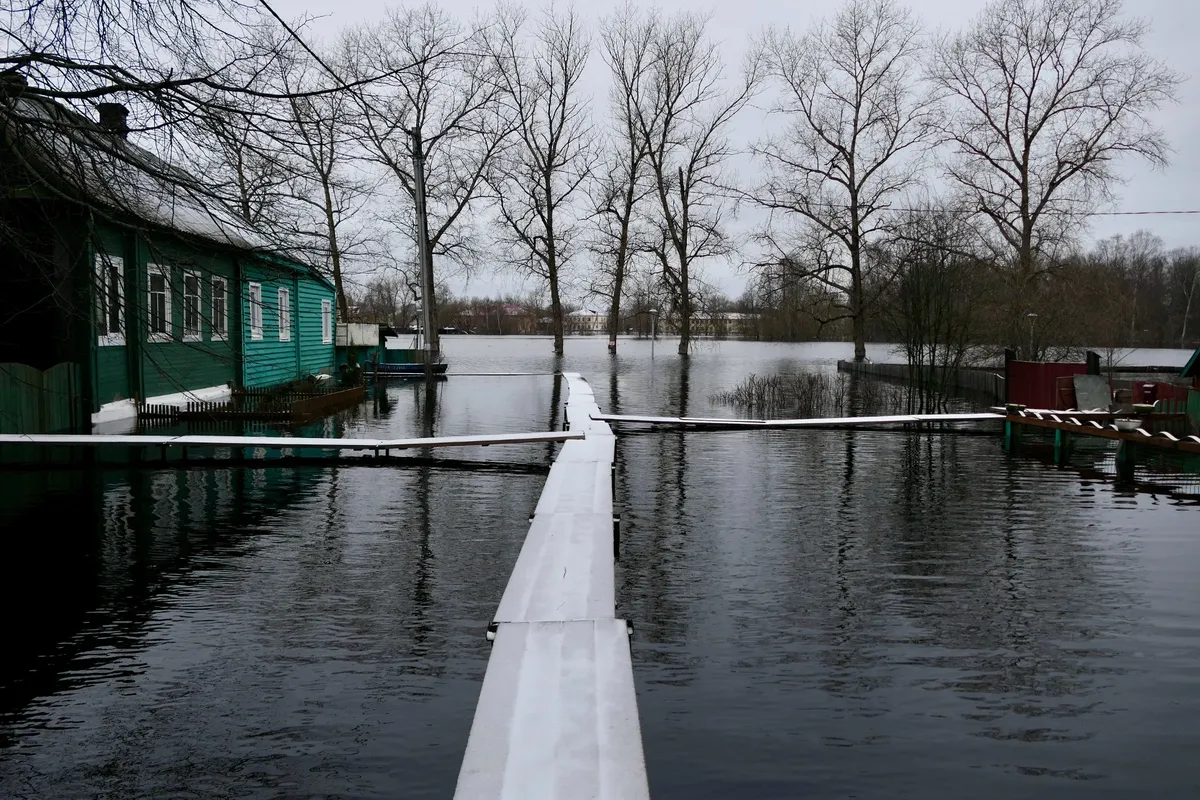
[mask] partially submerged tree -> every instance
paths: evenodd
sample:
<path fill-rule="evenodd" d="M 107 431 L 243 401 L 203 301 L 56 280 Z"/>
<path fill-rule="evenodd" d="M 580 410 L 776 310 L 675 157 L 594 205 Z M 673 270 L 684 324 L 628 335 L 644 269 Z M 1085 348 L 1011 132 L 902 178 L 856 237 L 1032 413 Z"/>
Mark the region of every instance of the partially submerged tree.
<path fill-rule="evenodd" d="M 801 36 L 788 29 L 769 28 L 760 44 L 766 71 L 780 86 L 780 96 L 772 111 L 786 120 L 783 133 L 760 142 L 754 149 L 765 166 L 765 179 L 752 198 L 772 213 L 772 220 L 762 238 L 775 261 L 797 250 L 796 228 L 814 228 L 805 239 L 805 246 L 820 242 L 820 251 L 808 262 L 808 275 L 846 298 L 843 315 L 851 320 L 856 360 L 864 360 L 868 306 L 865 252 L 878 235 L 887 231 L 889 203 L 915 183 L 923 167 L 920 157 L 931 140 L 935 111 L 934 99 L 912 79 L 922 42 L 919 25 L 909 10 L 891 0 L 849 0 L 829 22 L 823 21 Z"/>
<path fill-rule="evenodd" d="M 740 77 L 727 88 L 724 65 L 715 46 L 706 36 L 707 17 L 685 12 L 668 19 L 651 18 L 652 32 L 649 38 L 649 65 L 634 104 L 639 132 L 647 144 L 647 161 L 658 205 L 653 223 L 656 230 L 650 245 L 658 261 L 680 330 L 679 355 L 689 354 L 694 298 L 692 276 L 696 265 L 706 259 L 728 253 L 730 244 L 725 225 L 729 204 L 728 177 L 722 169 L 737 150 L 727 137 L 730 122 L 752 99 L 760 79 L 758 62 L 751 58 Z"/>
<path fill-rule="evenodd" d="M 904 213 L 897 221 L 890 236 L 879 244 L 872 256 L 892 263 L 897 275 L 888 285 L 883 300 L 883 322 L 891 340 L 898 342 L 911 369 L 910 409 L 917 412 L 943 410 L 951 384 L 951 371 L 965 366 L 979 342 L 980 314 L 987 291 L 986 273 L 971 250 L 974 237 L 964 216 L 943 205 L 933 204 Z"/>
<path fill-rule="evenodd" d="M 579 248 L 582 231 L 582 197 L 594 163 L 594 141 L 587 97 L 582 94 L 581 84 L 590 49 L 590 40 L 574 10 L 560 14 L 551 9 L 544 11 L 529 41 L 524 30 L 524 13 L 514 8 L 505 9 L 490 42 L 499 80 L 516 127 L 513 143 L 498 154 L 489 173 L 495 196 L 501 244 L 508 250 L 510 263 L 524 273 L 535 276 L 549 291 L 555 355 L 563 355 L 564 315 L 562 296 L 564 272 Z"/>
<path fill-rule="evenodd" d="M 956 101 L 957 110 L 944 116 L 943 135 L 954 151 L 947 171 L 975 209 L 989 222 L 1009 284 L 1007 344 L 1020 343 L 1024 317 L 1046 274 L 1061 260 L 1071 229 L 1105 197 L 1118 178 L 1117 161 L 1128 154 L 1162 166 L 1169 150 L 1162 133 L 1149 119 L 1150 114 L 1173 99 L 1179 77 L 1143 50 L 1146 22 L 1121 18 L 1122 0 L 993 0 L 967 31 L 944 37 L 936 46 L 931 75 L 938 87 Z"/>
<path fill-rule="evenodd" d="M 340 56 L 349 77 L 382 76 L 355 93 L 358 109 L 356 123 L 371 159 L 384 167 L 404 197 L 412 202 L 417 191 L 414 176 L 414 131 L 422 136 L 429 254 L 468 269 L 480 261 L 479 238 L 470 229 L 469 208 L 480 199 L 491 162 L 514 128 L 502 111 L 502 85 L 482 35 L 482 26 L 465 27 L 432 2 L 415 8 L 388 10 L 383 22 L 351 31 L 342 39 Z M 408 203 L 393 219 L 398 229 L 417 242 L 416 216 Z M 436 344 L 436 312 L 434 308 L 434 330 L 426 333 Z"/>
<path fill-rule="evenodd" d="M 639 131 L 635 104 L 649 64 L 651 36 L 655 28 L 653 23 L 644 20 L 633 5 L 627 4 L 601 24 L 601 54 L 611 73 L 610 104 L 612 116 L 599 175 L 593 186 L 595 233 L 592 249 L 599 259 L 597 266 L 598 285 L 593 290 L 609 299 L 607 330 L 610 350 L 615 352 L 621 317 L 622 296 L 631 261 L 644 246 L 637 241 L 636 210 L 651 191 L 646 168 L 648 141 Z"/>

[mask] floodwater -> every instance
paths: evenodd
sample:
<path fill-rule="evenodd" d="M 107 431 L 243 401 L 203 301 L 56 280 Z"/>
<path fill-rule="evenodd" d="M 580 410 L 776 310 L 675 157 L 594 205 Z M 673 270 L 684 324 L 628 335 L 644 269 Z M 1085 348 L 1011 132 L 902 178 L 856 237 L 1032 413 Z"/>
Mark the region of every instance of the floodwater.
<path fill-rule="evenodd" d="M 1056 467 L 1037 454 L 1005 455 L 998 437 L 861 431 L 630 432 L 619 437 L 617 499 L 624 530 L 617 588 L 620 613 L 635 622 L 634 667 L 652 795 L 656 798 L 1197 797 L 1200 783 L 1200 505 L 1176 493 L 1121 490 L 1082 466 Z M 451 796 L 489 651 L 483 633 L 513 565 L 554 449 L 549 445 L 439 452 L 412 466 L 215 467 L 0 473 L 0 590 L 7 616 L 0 672 L 0 798 L 329 797 L 440 798 Z M 584 373 L 606 411 L 728 416 L 708 398 L 752 373 L 831 368 L 849 345 L 706 344 L 683 367 L 671 343 L 624 341 L 614 361 L 599 338 L 569 340 L 566 361 L 556 362 L 545 339 L 446 337 L 452 373 L 525 372 L 533 375 L 451 377 L 431 396 L 419 385 L 395 384 L 381 397 L 321 426 L 321 434 L 413 436 L 558 428 L 566 387 L 548 373 L 559 367 Z"/>

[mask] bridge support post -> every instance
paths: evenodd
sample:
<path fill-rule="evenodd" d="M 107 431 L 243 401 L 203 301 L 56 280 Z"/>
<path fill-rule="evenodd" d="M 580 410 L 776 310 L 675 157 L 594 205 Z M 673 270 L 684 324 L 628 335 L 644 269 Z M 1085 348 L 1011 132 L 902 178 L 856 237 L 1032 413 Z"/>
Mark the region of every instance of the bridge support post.
<path fill-rule="evenodd" d="M 1019 449 L 1020 435 L 1018 427 L 1015 423 L 1006 420 L 1004 424 L 1004 450 L 1009 453 L 1015 452 Z"/>
<path fill-rule="evenodd" d="M 1055 445 L 1054 454 L 1056 463 L 1061 465 L 1066 463 L 1070 460 L 1072 447 L 1072 441 L 1069 433 L 1062 429 L 1055 429 Z"/>
<path fill-rule="evenodd" d="M 1135 446 L 1132 442 L 1121 440 L 1118 445 L 1116 456 L 1116 464 L 1117 478 L 1119 482 L 1130 483 L 1134 482 L 1136 465 Z"/>

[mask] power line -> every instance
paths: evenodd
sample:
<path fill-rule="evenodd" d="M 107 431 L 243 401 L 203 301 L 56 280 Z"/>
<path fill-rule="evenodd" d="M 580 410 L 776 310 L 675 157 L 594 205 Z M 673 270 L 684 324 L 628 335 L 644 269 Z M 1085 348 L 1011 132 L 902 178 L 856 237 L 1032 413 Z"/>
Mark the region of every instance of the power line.
<path fill-rule="evenodd" d="M 271 6 L 266 0 L 260 0 L 261 5 L 271 14 L 297 43 L 347 91 L 351 88 L 297 33 Z"/>
<path fill-rule="evenodd" d="M 1092 212 L 1087 216 L 1136 216 L 1159 215 L 1195 215 L 1200 214 L 1200 210 L 1159 210 L 1155 211 L 1125 211 L 1103 212 Z"/>

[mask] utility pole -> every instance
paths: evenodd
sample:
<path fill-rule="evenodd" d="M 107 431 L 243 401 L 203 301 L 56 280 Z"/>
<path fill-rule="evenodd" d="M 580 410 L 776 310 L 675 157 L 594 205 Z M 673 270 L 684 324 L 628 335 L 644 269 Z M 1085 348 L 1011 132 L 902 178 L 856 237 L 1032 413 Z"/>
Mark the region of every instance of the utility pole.
<path fill-rule="evenodd" d="M 420 273 L 422 297 L 422 325 L 423 331 L 422 346 L 426 353 L 426 364 L 432 364 L 436 359 L 440 346 L 435 307 L 433 267 L 428 238 L 428 226 L 426 208 L 426 192 L 424 170 L 425 161 L 422 135 L 419 127 L 415 127 L 407 132 L 412 137 L 412 150 L 414 173 L 414 195 L 417 229 L 417 247 L 420 264 Z"/>

